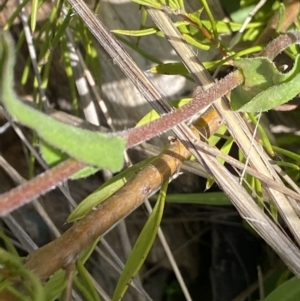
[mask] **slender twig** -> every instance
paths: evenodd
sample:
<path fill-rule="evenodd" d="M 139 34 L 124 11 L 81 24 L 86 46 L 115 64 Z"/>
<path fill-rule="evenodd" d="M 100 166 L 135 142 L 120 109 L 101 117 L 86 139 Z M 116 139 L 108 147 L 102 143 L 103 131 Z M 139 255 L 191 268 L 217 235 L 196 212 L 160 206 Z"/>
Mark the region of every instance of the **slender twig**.
<path fill-rule="evenodd" d="M 151 164 L 147 166 L 141 171 L 121 189 L 98 207 L 93 210 L 84 218 L 80 220 L 75 224 L 59 238 L 29 255 L 27 263 L 27 267 L 33 270 L 41 279 L 45 279 L 59 268 L 63 266 L 75 257 L 82 249 L 90 244 L 100 235 L 106 232 L 109 228 L 127 215 L 138 206 L 142 204 L 144 200 L 148 196 L 159 187 L 161 182 L 168 179 L 170 175 L 177 171 L 181 164 L 190 154 L 186 148 L 178 141 L 175 141 L 167 148 L 165 152 L 156 158 Z M 51 254 L 51 262 L 47 261 L 49 254 Z M 57 249 L 64 251 L 58 254 Z M 101 223 L 95 222 L 101 220 Z"/>

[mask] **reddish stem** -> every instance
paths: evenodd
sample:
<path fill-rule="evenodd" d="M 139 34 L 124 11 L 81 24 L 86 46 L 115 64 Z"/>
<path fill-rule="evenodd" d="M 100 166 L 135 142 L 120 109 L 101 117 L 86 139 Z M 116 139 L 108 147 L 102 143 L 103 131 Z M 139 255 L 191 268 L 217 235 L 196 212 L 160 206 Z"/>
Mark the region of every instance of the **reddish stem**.
<path fill-rule="evenodd" d="M 209 89 L 195 96 L 191 102 L 184 106 L 161 117 L 157 120 L 143 126 L 119 133 L 119 135 L 127 140 L 126 148 L 129 148 L 144 141 L 156 136 L 189 119 L 195 114 L 237 86 L 242 83 L 242 77 L 238 71 L 230 74 L 218 82 Z M 17 208 L 27 203 L 50 190 L 67 179 L 73 174 L 83 168 L 86 165 L 73 159 L 69 159 L 61 164 L 8 192 L 0 195 L 0 216 L 7 214 Z M 269 44 L 260 55 L 273 59 L 282 51 L 291 44 L 300 42 L 300 32 L 294 31 L 280 36 Z"/>

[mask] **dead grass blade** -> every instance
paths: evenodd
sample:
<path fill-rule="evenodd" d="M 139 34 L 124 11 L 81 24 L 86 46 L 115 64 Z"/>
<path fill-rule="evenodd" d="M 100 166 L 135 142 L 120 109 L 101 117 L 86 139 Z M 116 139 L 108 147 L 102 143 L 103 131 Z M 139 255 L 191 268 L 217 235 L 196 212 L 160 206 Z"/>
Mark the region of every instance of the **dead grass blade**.
<path fill-rule="evenodd" d="M 273 224 L 267 221 L 267 217 L 260 212 L 258 216 L 258 208 L 252 199 L 247 196 L 242 186 L 237 184 L 234 180 L 223 167 L 212 159 L 201 153 L 199 153 L 197 157 L 201 162 L 205 162 L 206 167 L 210 170 L 214 177 L 226 194 L 228 194 L 234 204 L 240 212 L 256 230 L 276 251 L 283 259 L 290 268 L 299 276 L 300 264 L 298 256 L 300 255 L 298 247 L 293 245 L 293 254 L 291 254 L 291 249 L 282 248 L 282 246 L 286 246 L 288 238 Z M 280 183 L 282 183 L 269 161 L 268 157 L 260 145 L 252 138 L 252 134 L 240 115 L 230 109 L 228 98 L 224 97 L 214 102 L 214 106 L 241 150 L 249 159 L 250 165 L 266 177 L 273 178 Z M 210 75 L 205 69 L 195 55 L 190 47 L 184 40 L 169 18 L 164 12 L 152 9 L 148 9 L 149 14 L 157 26 L 161 29 L 196 81 L 200 85 L 205 89 L 211 86 L 214 82 Z M 265 186 L 265 188 L 276 205 L 279 211 L 298 243 L 300 243 L 300 222 L 298 217 L 290 202 L 285 195 L 269 187 Z M 288 245 L 292 245 L 291 240 Z M 231 191 L 234 186 L 235 190 Z M 239 190 L 239 195 L 236 194 Z M 294 201 L 294 206 L 297 206 Z"/>

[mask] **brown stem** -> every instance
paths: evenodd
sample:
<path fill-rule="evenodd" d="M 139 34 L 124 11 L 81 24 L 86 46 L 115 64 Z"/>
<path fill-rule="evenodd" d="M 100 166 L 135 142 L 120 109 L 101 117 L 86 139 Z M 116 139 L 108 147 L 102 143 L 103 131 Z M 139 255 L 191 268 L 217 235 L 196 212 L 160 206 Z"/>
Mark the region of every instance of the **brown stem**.
<path fill-rule="evenodd" d="M 87 216 L 76 223 L 60 237 L 41 248 L 32 252 L 28 257 L 26 267 L 33 271 L 40 279 L 44 280 L 52 274 L 58 269 L 65 266 L 75 258 L 79 252 L 89 245 L 102 234 L 106 232 L 110 227 L 130 213 L 130 212 L 143 203 L 144 199 L 147 197 L 159 187 L 161 182 L 169 178 L 179 168 L 181 164 L 190 154 L 188 150 L 177 139 L 175 142 L 171 143 L 165 152 L 156 158 L 151 164 L 147 166 L 116 193 L 95 209 L 90 212 Z"/>

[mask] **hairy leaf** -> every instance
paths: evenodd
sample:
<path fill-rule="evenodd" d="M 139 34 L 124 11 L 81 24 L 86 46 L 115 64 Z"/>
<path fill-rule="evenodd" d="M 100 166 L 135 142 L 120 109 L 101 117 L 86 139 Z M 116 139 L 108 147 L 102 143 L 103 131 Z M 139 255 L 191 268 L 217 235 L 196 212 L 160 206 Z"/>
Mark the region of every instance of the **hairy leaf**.
<path fill-rule="evenodd" d="M 39 136 L 49 144 L 75 158 L 88 164 L 117 171 L 121 169 L 123 165 L 123 152 L 125 148 L 125 140 L 115 135 L 111 135 L 79 128 L 63 123 L 53 119 L 47 115 L 28 106 L 18 99 L 13 89 L 13 81 L 14 49 L 12 40 L 7 33 L 0 33 L 0 98 L 6 109 L 13 119 L 30 128 L 36 131 Z"/>
<path fill-rule="evenodd" d="M 234 62 L 235 66 L 238 67 L 244 76 L 244 83 L 233 90 L 231 94 L 231 105 L 234 110 L 245 112 L 261 112 L 269 110 L 277 106 L 287 102 L 297 95 L 300 91 L 300 86 L 299 84 L 300 76 L 299 72 L 300 68 L 299 54 L 296 58 L 295 63 L 291 71 L 285 74 L 280 72 L 276 67 L 272 61 L 265 57 L 246 59 L 241 59 Z"/>

